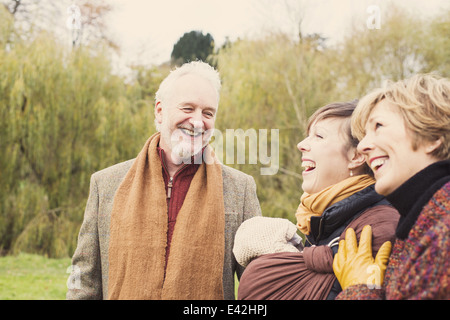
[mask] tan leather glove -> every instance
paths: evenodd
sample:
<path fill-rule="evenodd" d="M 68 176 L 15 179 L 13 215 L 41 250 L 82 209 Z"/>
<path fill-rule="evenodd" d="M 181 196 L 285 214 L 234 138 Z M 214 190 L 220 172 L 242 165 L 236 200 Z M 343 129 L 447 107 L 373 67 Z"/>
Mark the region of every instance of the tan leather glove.
<path fill-rule="evenodd" d="M 389 241 L 382 244 L 374 260 L 372 253 L 372 231 L 370 226 L 366 225 L 362 231 L 358 248 L 355 231 L 350 228 L 346 230 L 345 240 L 340 241 L 338 251 L 333 260 L 333 270 L 343 290 L 353 285 L 360 284 L 365 284 L 372 288 L 381 288 L 384 278 L 384 276 L 392 245 Z"/>

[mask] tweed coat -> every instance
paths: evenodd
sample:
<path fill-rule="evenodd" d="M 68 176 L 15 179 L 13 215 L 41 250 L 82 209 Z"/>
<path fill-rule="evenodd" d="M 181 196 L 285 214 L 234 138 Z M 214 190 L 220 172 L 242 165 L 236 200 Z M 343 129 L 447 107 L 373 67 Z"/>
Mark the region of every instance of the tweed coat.
<path fill-rule="evenodd" d="M 93 174 L 90 181 L 90 192 L 85 211 L 84 218 L 79 234 L 77 247 L 72 258 L 72 271 L 68 281 L 67 299 L 106 299 L 108 286 L 108 257 L 110 222 L 110 217 L 115 193 L 133 163 L 133 159 L 109 167 Z M 261 216 L 261 208 L 256 193 L 256 184 L 252 177 L 235 169 L 222 165 L 223 187 L 223 195 L 225 211 L 225 247 L 223 277 L 224 298 L 228 300 L 234 299 L 234 274 L 236 271 L 239 278 L 244 269 L 238 265 L 232 252 L 235 233 L 242 222 L 254 216 Z"/>

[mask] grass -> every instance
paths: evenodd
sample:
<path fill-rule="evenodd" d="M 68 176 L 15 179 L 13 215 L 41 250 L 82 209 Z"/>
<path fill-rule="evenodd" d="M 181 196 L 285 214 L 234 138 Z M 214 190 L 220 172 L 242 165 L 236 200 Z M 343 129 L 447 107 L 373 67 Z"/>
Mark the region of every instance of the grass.
<path fill-rule="evenodd" d="M 70 258 L 58 259 L 51 259 L 38 255 L 22 253 L 16 256 L 10 256 L 0 257 L 0 300 L 61 300 L 65 299 L 67 288 L 66 283 L 70 273 L 66 273 L 71 264 Z"/>
<path fill-rule="evenodd" d="M 69 275 L 68 270 L 71 264 L 71 258 L 57 259 L 52 259 L 39 255 L 22 253 L 16 256 L 8 256 L 0 257 L 0 300 L 64 300 L 67 292 L 67 280 Z M 237 298 L 237 289 L 239 282 L 235 275 L 235 294 Z"/>

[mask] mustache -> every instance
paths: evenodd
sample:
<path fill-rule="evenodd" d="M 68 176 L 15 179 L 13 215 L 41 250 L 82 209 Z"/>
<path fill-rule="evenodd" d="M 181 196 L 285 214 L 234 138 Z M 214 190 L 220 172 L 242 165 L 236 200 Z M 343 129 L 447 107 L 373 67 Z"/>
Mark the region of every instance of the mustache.
<path fill-rule="evenodd" d="M 178 128 L 176 129 L 183 129 L 187 130 L 192 131 L 195 133 L 203 133 L 206 131 L 202 128 L 197 128 L 193 126 L 184 125 L 180 125 L 176 127 Z"/>

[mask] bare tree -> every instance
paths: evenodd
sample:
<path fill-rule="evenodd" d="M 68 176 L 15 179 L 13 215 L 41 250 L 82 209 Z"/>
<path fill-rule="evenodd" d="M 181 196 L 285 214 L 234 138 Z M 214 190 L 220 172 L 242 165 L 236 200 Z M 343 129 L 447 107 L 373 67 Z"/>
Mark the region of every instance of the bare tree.
<path fill-rule="evenodd" d="M 32 38 L 37 33 L 43 30 L 49 31 L 59 37 L 65 37 L 69 36 L 72 46 L 103 43 L 118 51 L 118 46 L 108 32 L 106 24 L 106 17 L 113 9 L 112 5 L 107 4 L 105 0 L 64 0 L 60 1 L 42 0 L 0 0 L 0 2 L 11 14 L 14 18 L 16 28 L 20 28 L 22 37 Z"/>
<path fill-rule="evenodd" d="M 85 43 L 96 43 L 101 42 L 106 44 L 113 49 L 118 50 L 119 48 L 117 44 L 109 33 L 106 23 L 106 17 L 114 8 L 104 0 L 78 0 L 81 16 L 80 42 Z"/>
<path fill-rule="evenodd" d="M 24 7 L 23 2 L 20 0 L 10 0 L 6 1 L 2 1 L 2 3 L 7 10 L 14 16 L 21 8 L 22 7 Z"/>
<path fill-rule="evenodd" d="M 22 37 L 27 37 L 32 38 L 36 32 L 51 28 L 55 25 L 57 18 L 60 14 L 61 2 L 59 1 L 55 3 L 55 1 L 50 2 L 49 0 L 0 0 L 0 3 L 10 12 L 14 19 L 15 27 L 23 30 Z"/>
<path fill-rule="evenodd" d="M 253 9 L 258 13 L 265 25 L 265 28 L 274 33 L 279 33 L 277 32 L 288 34 L 299 38 L 295 40 L 301 40 L 304 36 L 302 32 L 302 25 L 307 9 L 305 0 L 285 0 L 281 1 L 261 0 L 253 2 Z"/>

